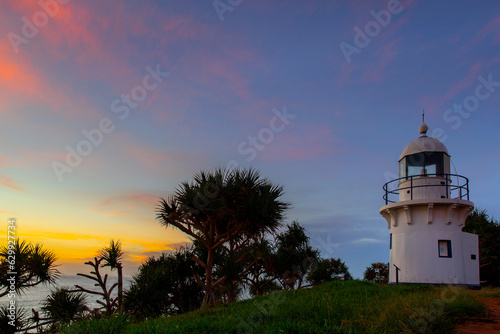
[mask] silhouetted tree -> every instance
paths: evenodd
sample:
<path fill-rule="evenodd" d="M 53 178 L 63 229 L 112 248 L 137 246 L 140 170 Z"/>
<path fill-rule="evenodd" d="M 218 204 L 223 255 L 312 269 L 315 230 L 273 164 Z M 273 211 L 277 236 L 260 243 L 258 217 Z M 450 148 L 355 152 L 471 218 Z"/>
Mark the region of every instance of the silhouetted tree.
<path fill-rule="evenodd" d="M 82 292 L 86 293 L 100 296 L 103 300 L 96 300 L 97 303 L 101 305 L 101 307 L 95 310 L 89 310 L 95 315 L 100 315 L 101 310 L 104 310 L 104 315 L 111 316 L 114 312 L 117 307 L 118 298 L 113 298 L 112 295 L 113 290 L 118 286 L 118 282 L 113 284 L 109 289 L 107 284 L 108 276 L 106 273 L 103 278 L 99 270 L 99 268 L 103 259 L 95 256 L 94 261 L 88 261 L 84 263 L 90 266 L 94 269 L 90 273 L 90 275 L 81 273 L 76 274 L 79 276 L 85 277 L 96 282 L 94 285 L 97 287 L 100 287 L 101 291 L 96 291 L 84 288 L 79 285 L 75 285 L 76 289 L 71 291 L 76 292 Z"/>
<path fill-rule="evenodd" d="M 380 283 L 387 283 L 389 279 L 389 265 L 390 264 L 386 263 L 376 262 L 378 263 L 373 263 L 368 267 L 366 269 L 364 273 L 364 279 L 370 281 Z"/>
<path fill-rule="evenodd" d="M 275 281 L 272 270 L 274 252 L 270 241 L 265 239 L 262 235 L 253 239 L 249 246 L 242 250 L 241 259 L 245 268 L 242 278 L 244 283 L 251 289 L 249 291 L 252 296 L 260 296 L 275 290 L 279 288 Z"/>
<path fill-rule="evenodd" d="M 55 288 L 43 303 L 42 309 L 46 316 L 45 319 L 36 319 L 40 321 L 49 320 L 44 323 L 37 323 L 36 328 L 48 323 L 53 323 L 52 330 L 56 331 L 61 324 L 66 324 L 78 319 L 83 315 L 85 308 L 85 298 L 81 292 L 73 292 L 64 287 L 61 288 Z M 35 313 L 37 318 L 39 314 Z"/>
<path fill-rule="evenodd" d="M 216 290 L 216 294 L 218 298 L 222 299 L 222 301 L 228 303 L 236 301 L 238 297 L 241 293 L 243 288 L 243 284 L 242 277 L 244 270 L 241 254 L 241 248 L 233 246 L 236 244 L 230 244 L 218 248 L 215 254 L 214 267 L 214 276 L 215 280 L 225 278 Z M 200 247 L 204 247 L 202 244 Z"/>
<path fill-rule="evenodd" d="M 117 269 L 118 289 L 118 311 L 122 313 L 123 297 L 123 272 L 122 259 L 124 254 L 122 250 L 122 246 L 121 241 L 115 241 L 111 239 L 109 247 L 104 247 L 99 253 L 99 257 L 103 260 L 102 267 L 108 267 L 112 270 Z"/>
<path fill-rule="evenodd" d="M 136 319 L 183 313 L 194 309 L 200 307 L 203 299 L 203 291 L 201 287 L 195 280 L 193 274 L 195 272 L 202 277 L 204 270 L 190 256 L 191 252 L 185 249 L 182 249 L 172 254 L 163 254 L 158 258 L 151 257 L 141 265 L 137 274 L 133 276 L 133 281 L 129 290 L 125 292 L 124 299 L 124 305 L 125 311 L 133 314 Z"/>
<path fill-rule="evenodd" d="M 0 250 L 0 298 L 10 293 L 11 286 L 13 286 L 16 294 L 23 293 L 28 289 L 37 285 L 54 283 L 60 274 L 55 265 L 57 258 L 54 252 L 44 249 L 41 244 L 34 244 L 24 241 L 20 242 L 18 239 L 9 243 L 7 247 L 3 246 Z"/>
<path fill-rule="evenodd" d="M 177 228 L 202 244 L 207 250 L 206 258 L 201 258 L 192 253 L 192 258 L 204 268 L 205 272 L 204 282 L 196 272 L 195 279 L 205 292 L 203 305 L 213 305 L 216 301 L 216 289 L 229 277 L 225 275 L 216 281 L 214 279 L 214 270 L 216 250 L 225 245 L 231 245 L 227 248 L 235 252 L 240 248 L 247 245 L 251 237 L 262 233 L 275 231 L 279 227 L 285 211 L 290 205 L 278 199 L 283 195 L 283 188 L 272 183 L 266 179 L 262 179 L 257 171 L 253 169 L 239 170 L 227 170 L 217 169 L 211 172 L 201 172 L 195 175 L 192 183 L 184 182 L 178 187 L 173 196 L 161 200 L 157 213 L 157 218 L 162 225 L 166 227 L 171 226 Z M 230 243 L 237 238 L 241 238 L 238 243 Z"/>
<path fill-rule="evenodd" d="M 15 305 L 9 305 L 0 307 L 0 333 L 5 334 L 13 334 L 17 331 L 21 331 L 29 325 L 30 321 L 26 311 L 23 307 L 19 308 Z"/>
<path fill-rule="evenodd" d="M 330 281 L 343 280 L 351 280 L 352 278 L 351 274 L 349 273 L 348 268 L 340 259 L 330 258 L 332 259 L 323 259 L 319 260 L 317 264 L 312 269 L 308 276 L 308 281 L 315 285 Z"/>
<path fill-rule="evenodd" d="M 483 284 L 495 286 L 500 286 L 500 227 L 499 222 L 489 217 L 486 210 L 480 210 L 476 207 L 473 212 L 467 217 L 463 231 L 476 234 L 479 236 L 479 250 L 480 272 L 480 279 Z"/>
<path fill-rule="evenodd" d="M 306 276 L 311 269 L 317 262 L 319 258 L 319 251 L 311 246 L 309 242 L 309 238 L 306 234 L 305 229 L 298 222 L 294 222 L 287 226 L 287 230 L 279 234 L 276 238 L 276 249 L 273 258 L 273 274 L 280 283 L 283 289 L 288 290 L 300 288 Z"/>

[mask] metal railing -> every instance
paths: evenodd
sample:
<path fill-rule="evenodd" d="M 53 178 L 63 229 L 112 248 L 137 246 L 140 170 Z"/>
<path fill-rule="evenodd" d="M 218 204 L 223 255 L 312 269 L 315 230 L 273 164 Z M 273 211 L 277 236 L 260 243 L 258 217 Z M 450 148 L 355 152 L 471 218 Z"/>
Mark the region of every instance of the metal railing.
<path fill-rule="evenodd" d="M 399 200 L 399 195 L 400 191 L 409 190 L 411 199 L 413 200 L 413 190 L 417 188 L 442 187 L 445 187 L 445 194 L 444 198 L 463 199 L 469 200 L 469 190 L 468 185 L 469 181 L 466 177 L 456 174 L 426 174 L 422 175 L 414 175 L 395 179 L 384 184 L 383 188 L 385 192 L 384 199 L 386 204 L 398 202 Z M 426 177 L 437 177 L 445 179 L 441 184 L 419 185 L 414 185 L 414 179 L 428 178 Z M 410 180 L 410 186 L 407 186 L 400 188 L 399 185 L 400 182 Z M 398 195 L 398 200 L 393 200 L 392 196 Z M 457 180 L 455 185 L 452 181 L 453 178 Z"/>

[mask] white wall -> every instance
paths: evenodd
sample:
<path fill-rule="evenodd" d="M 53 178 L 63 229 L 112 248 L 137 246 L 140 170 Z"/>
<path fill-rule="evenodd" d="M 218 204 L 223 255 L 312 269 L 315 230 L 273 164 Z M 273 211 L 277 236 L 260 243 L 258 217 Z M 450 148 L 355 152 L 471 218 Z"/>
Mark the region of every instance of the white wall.
<path fill-rule="evenodd" d="M 392 235 L 392 248 L 390 252 L 390 283 L 396 283 L 396 265 L 401 269 L 399 273 L 399 283 L 459 284 L 479 285 L 479 267 L 478 236 L 460 231 L 464 226 L 465 218 L 473 207 L 473 202 L 450 199 L 435 199 L 431 201 L 421 199 L 410 201 L 404 201 L 387 205 L 381 208 L 381 214 L 387 219 Z M 438 240 L 451 240 L 452 258 L 439 257 Z M 472 254 L 476 254 L 476 260 L 471 259 Z M 433 204 L 429 208 L 429 203 Z"/>

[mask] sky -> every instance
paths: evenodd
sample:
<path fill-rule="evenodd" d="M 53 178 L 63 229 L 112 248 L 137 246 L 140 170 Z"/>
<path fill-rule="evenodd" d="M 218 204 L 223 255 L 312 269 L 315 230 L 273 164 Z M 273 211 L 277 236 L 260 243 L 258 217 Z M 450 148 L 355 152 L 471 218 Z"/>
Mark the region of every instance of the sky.
<path fill-rule="evenodd" d="M 497 220 L 500 216 L 500 131 L 500 3 L 496 1 L 294 1 L 233 0 L 137 1 L 15 0 L 0 3 L 0 221 L 6 237 L 9 218 L 16 219 L 16 236 L 57 252 L 59 269 L 64 275 L 88 271 L 83 264 L 114 238 L 123 242 L 127 275 L 133 274 L 144 259 L 175 249 L 190 240 L 178 230 L 163 228 L 155 219 L 155 208 L 161 197 L 171 195 L 180 182 L 191 180 L 195 172 L 222 167 L 257 168 L 263 176 L 285 188 L 284 199 L 292 204 L 283 223 L 300 222 L 323 257 L 341 258 L 358 279 L 372 262 L 389 262 L 389 229 L 379 210 L 384 204 L 382 185 L 397 177 L 399 156 L 406 145 L 417 137 L 423 109 L 427 125 L 446 146 L 458 173 L 470 179 L 470 200 Z"/>

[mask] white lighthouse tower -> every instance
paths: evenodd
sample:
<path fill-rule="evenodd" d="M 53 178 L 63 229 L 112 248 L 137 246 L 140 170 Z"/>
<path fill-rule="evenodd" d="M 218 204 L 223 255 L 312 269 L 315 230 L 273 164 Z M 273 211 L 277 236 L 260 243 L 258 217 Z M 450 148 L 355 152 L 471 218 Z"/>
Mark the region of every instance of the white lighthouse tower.
<path fill-rule="evenodd" d="M 390 232 L 390 267 L 389 284 L 402 283 L 452 284 L 479 288 L 479 264 L 478 235 L 462 232 L 466 218 L 475 206 L 469 199 L 468 181 L 466 177 L 450 173 L 450 156 L 445 146 L 438 139 L 427 136 L 428 128 L 423 119 L 422 125 L 419 127 L 420 137 L 408 144 L 402 153 L 399 162 L 399 178 L 384 184 L 386 206 L 380 208 L 380 213 L 387 221 Z"/>

